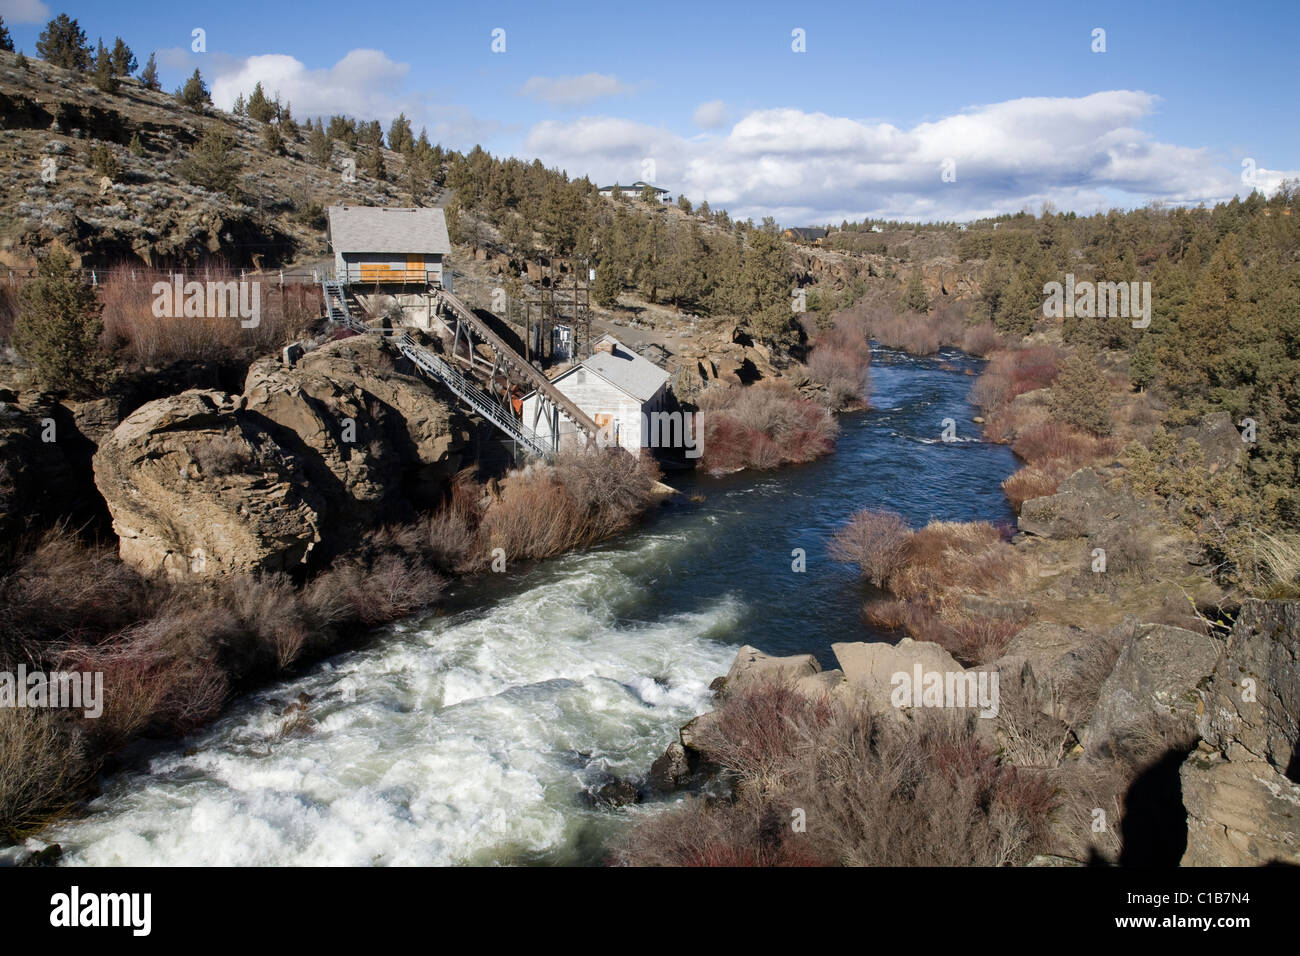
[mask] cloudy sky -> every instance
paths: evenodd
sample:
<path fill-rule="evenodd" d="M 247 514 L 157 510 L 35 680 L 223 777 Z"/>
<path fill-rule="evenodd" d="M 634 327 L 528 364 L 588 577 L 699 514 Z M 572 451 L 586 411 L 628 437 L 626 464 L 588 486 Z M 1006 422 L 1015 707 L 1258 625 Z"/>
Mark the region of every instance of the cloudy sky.
<path fill-rule="evenodd" d="M 1052 205 L 1085 213 L 1152 202 L 1209 203 L 1300 175 L 1300 126 L 1295 121 L 1300 75 L 1295 63 L 1300 17 L 1293 0 L 1255 2 L 1247 8 L 1216 2 L 1068 4 L 1060 3 L 842 3 L 465 4 L 450 6 L 392 0 L 378 7 L 322 0 L 310 4 L 226 1 L 219 4 L 0 0 L 0 10 L 19 47 L 33 52 L 42 21 L 61 11 L 78 18 L 92 40 L 121 35 L 143 60 L 154 49 L 168 89 L 199 67 L 222 107 L 259 80 L 293 104 L 296 117 L 342 112 L 385 121 L 403 110 L 437 142 L 542 161 L 603 183 L 646 179 L 747 218 L 771 215 L 787 226 L 870 217 L 958 220 Z M 195 52 L 195 30 L 202 30 L 205 50 Z"/>

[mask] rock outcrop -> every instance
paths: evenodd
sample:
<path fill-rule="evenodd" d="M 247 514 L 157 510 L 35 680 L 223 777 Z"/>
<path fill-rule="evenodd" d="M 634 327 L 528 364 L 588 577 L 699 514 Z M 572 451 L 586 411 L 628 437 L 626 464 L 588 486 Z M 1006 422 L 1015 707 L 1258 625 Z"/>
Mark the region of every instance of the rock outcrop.
<path fill-rule="evenodd" d="M 288 571 L 344 551 L 377 522 L 409 519 L 413 506 L 429 507 L 458 468 L 468 423 L 426 383 L 399 371 L 381 343 L 359 337 L 328 344 L 290 369 L 273 359 L 258 361 L 249 372 L 245 395 L 233 396 L 214 390 L 194 390 L 144 404 L 113 430 L 95 456 L 95 478 L 120 536 L 122 560 L 144 572 L 215 574 L 248 571 Z"/>
<path fill-rule="evenodd" d="M 1180 767 L 1183 800 L 1187 813 L 1187 844 L 1183 865 L 1257 865 L 1276 862 L 1300 864 L 1300 648 L 1300 601 L 1247 601 L 1242 607 L 1223 654 L 1201 694 L 1202 711 L 1197 722 L 1203 742 Z"/>
<path fill-rule="evenodd" d="M 1168 741 L 1196 740 L 1198 713 L 1204 708 L 1198 691 L 1215 668 L 1224 643 L 1212 635 L 1166 625 L 1150 624 L 1136 627 L 1124 643 L 1112 671 L 1102 685 L 1096 707 L 1081 739 L 1085 747 L 1103 752 L 1122 752 L 1127 748 L 1129 739 L 1158 733 Z"/>

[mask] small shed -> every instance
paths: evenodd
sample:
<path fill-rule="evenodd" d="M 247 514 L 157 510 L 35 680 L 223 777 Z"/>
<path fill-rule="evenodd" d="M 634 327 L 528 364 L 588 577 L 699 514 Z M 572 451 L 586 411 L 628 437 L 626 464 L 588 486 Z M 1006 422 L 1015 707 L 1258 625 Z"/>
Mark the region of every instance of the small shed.
<path fill-rule="evenodd" d="M 595 343 L 593 354 L 554 379 L 551 383 L 592 419 L 608 437 L 608 444 L 616 444 L 637 455 L 651 438 L 646 432 L 652 414 L 664 409 L 669 373 L 632 351 L 612 336 L 606 335 Z M 522 422 L 547 443 L 558 433 L 560 447 L 583 438 L 574 425 L 555 411 L 552 404 L 548 415 L 534 392 L 524 397 L 522 408 Z"/>
<path fill-rule="evenodd" d="M 378 207 L 341 205 L 328 208 L 328 238 L 334 253 L 336 278 L 348 284 L 391 286 L 398 285 L 444 285 L 443 260 L 451 251 L 444 211 L 438 208 Z"/>

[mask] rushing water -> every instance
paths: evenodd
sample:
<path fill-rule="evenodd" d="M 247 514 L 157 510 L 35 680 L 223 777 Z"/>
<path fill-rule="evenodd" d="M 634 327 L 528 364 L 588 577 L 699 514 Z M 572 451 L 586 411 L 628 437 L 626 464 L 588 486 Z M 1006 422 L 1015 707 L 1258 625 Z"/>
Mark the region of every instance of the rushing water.
<path fill-rule="evenodd" d="M 240 700 L 219 723 L 180 744 L 138 752 L 131 767 L 112 776 L 85 815 L 42 835 L 65 848 L 65 862 L 99 864 L 446 864 L 598 862 L 609 835 L 652 807 L 595 810 L 578 795 L 609 775 L 641 775 L 686 719 L 709 708 L 708 686 L 745 642 L 775 653 L 813 652 L 832 667 L 831 642 L 877 638 L 861 621 L 862 590 L 853 571 L 827 558 L 827 538 L 856 508 L 892 507 L 917 525 L 931 519 L 1010 519 L 999 485 L 1015 466 L 1008 448 L 980 443 L 966 396 L 978 364 L 956 352 L 920 360 L 880 349 L 872 367 L 872 410 L 844 417 L 836 454 L 816 463 L 767 474 L 677 482 L 694 498 L 663 509 L 645 528 L 609 545 L 507 573 L 461 582 L 438 614 L 394 626 L 366 647 L 317 664 L 302 676 Z M 285 704 L 306 693 L 311 727 L 286 732 Z M 940 441 L 944 418 L 955 419 L 959 441 Z M 806 572 L 791 570 L 796 547 L 806 553 Z"/>

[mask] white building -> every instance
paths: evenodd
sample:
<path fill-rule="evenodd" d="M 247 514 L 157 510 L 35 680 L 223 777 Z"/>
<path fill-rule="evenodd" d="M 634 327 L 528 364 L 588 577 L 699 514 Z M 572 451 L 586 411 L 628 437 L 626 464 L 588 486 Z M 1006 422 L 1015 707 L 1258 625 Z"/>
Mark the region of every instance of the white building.
<path fill-rule="evenodd" d="M 591 418 L 602 430 L 604 444 L 616 444 L 638 455 L 644 443 L 649 443 L 649 436 L 642 433 L 650 414 L 663 410 L 670 374 L 607 334 L 596 343 L 592 355 L 555 378 L 551 383 Z M 549 445 L 558 429 L 560 447 L 582 440 L 577 428 L 550 405 L 544 411 L 534 391 L 523 399 L 522 421 Z"/>
<path fill-rule="evenodd" d="M 598 188 L 598 194 L 603 197 L 610 198 L 620 194 L 638 201 L 642 196 L 645 189 L 649 188 L 653 193 L 657 201 L 662 204 L 670 203 L 672 198 L 668 190 L 642 181 L 637 181 L 629 185 L 623 185 L 615 184 Z"/>

